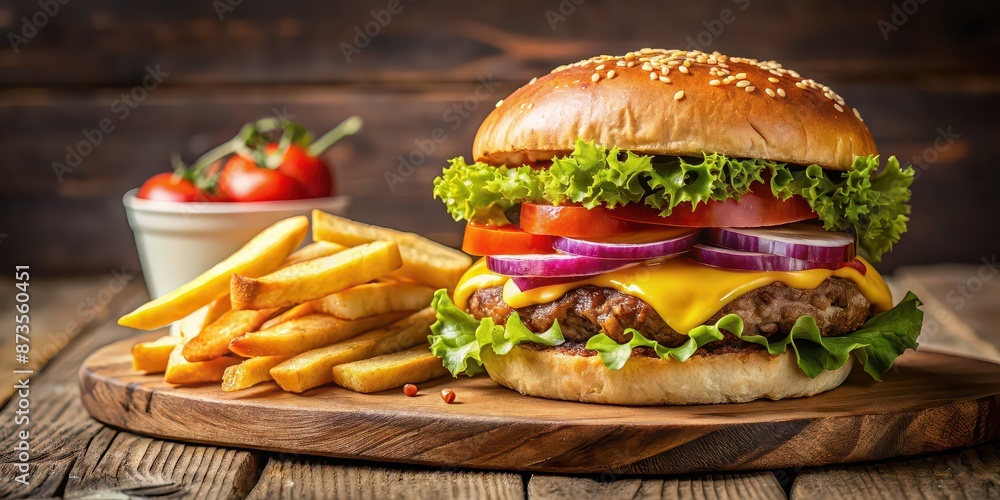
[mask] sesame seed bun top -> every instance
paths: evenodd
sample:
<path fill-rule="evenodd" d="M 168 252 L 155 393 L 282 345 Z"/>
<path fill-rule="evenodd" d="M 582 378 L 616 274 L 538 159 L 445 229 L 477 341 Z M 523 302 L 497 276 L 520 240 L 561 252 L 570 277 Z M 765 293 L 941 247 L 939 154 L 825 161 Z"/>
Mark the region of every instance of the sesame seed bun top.
<path fill-rule="evenodd" d="M 878 154 L 874 141 L 856 109 L 849 108 L 832 89 L 784 68 L 779 63 L 692 51 L 644 49 L 621 56 L 600 56 L 557 68 L 549 74 L 533 80 L 500 102 L 482 124 L 472 145 L 475 159 L 496 165 L 519 165 L 569 153 L 578 138 L 639 153 L 659 155 L 695 155 L 705 151 L 740 158 L 761 158 L 797 164 L 816 164 L 832 170 L 849 170 L 855 156 Z"/>

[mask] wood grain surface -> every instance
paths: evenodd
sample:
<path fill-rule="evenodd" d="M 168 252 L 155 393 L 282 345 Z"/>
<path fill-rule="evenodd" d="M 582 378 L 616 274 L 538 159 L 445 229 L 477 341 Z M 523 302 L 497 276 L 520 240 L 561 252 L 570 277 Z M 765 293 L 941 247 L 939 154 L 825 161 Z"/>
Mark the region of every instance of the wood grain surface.
<path fill-rule="evenodd" d="M 612 476 L 603 475 L 597 479 L 538 475 L 532 476 L 527 487 L 528 497 L 537 500 L 632 499 L 680 498 L 687 499 L 726 499 L 739 500 L 751 498 L 779 499 L 785 497 L 785 493 L 772 472 L 759 472 L 743 474 L 716 474 L 700 476 L 682 476 L 666 478 L 637 478 L 614 480 Z"/>
<path fill-rule="evenodd" d="M 366 396 L 335 387 L 324 387 L 299 395 L 283 393 L 269 383 L 238 394 L 225 394 L 216 384 L 179 388 L 163 383 L 159 375 L 142 375 L 131 370 L 129 348 L 134 341 L 122 341 L 95 352 L 79 370 L 83 401 L 93 417 L 110 425 L 158 437 L 219 445 L 369 460 L 471 468 L 553 472 L 650 474 L 779 468 L 851 462 L 925 453 L 982 443 L 1000 436 L 1000 365 L 932 353 L 907 353 L 881 384 L 856 371 L 840 389 L 805 400 L 762 401 L 747 404 L 649 408 L 590 405 L 525 397 L 497 386 L 487 378 L 440 379 L 422 385 L 422 397 L 407 398 L 398 390 Z M 458 392 L 458 404 L 444 405 L 435 393 L 446 386 Z"/>
<path fill-rule="evenodd" d="M 403 470 L 346 462 L 338 463 L 312 457 L 282 454 L 276 454 L 267 463 L 256 486 L 247 498 L 254 500 L 295 499 L 299 498 L 322 499 L 326 498 L 347 499 L 387 498 L 404 500 L 429 498 L 446 499 L 485 498 L 503 500 L 519 500 L 524 498 L 524 490 L 521 476 L 517 474 L 461 471 L 449 468 Z"/>
<path fill-rule="evenodd" d="M 792 498 L 825 499 L 869 499 L 922 498 L 928 499 L 945 498 L 1000 498 L 1000 444 L 994 443 L 944 456 L 929 457 L 913 460 L 901 460 L 878 464 L 837 468 L 825 468 L 803 472 L 797 478 L 792 489 Z"/>

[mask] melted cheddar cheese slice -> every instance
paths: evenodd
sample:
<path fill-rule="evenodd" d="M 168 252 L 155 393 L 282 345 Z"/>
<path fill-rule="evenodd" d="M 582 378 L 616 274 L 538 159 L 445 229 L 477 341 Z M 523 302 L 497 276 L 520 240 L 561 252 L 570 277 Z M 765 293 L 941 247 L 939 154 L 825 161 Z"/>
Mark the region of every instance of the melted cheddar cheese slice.
<path fill-rule="evenodd" d="M 571 290 L 586 285 L 612 288 L 641 299 L 654 308 L 665 322 L 677 332 L 687 332 L 705 322 L 734 299 L 755 289 L 777 282 L 800 290 L 813 289 L 830 277 L 848 279 L 855 283 L 876 312 L 888 310 L 893 306 L 890 290 L 882 277 L 865 259 L 857 258 L 868 268 L 865 275 L 850 266 L 835 270 L 818 269 L 792 272 L 731 270 L 708 266 L 686 258 L 677 258 L 659 262 L 649 262 L 569 283 L 546 286 L 522 292 L 509 278 L 488 271 L 484 257 L 472 266 L 461 279 L 454 292 L 454 301 L 460 310 L 466 310 L 469 298 L 478 289 L 503 285 L 503 299 L 511 307 L 516 309 L 557 300 Z"/>

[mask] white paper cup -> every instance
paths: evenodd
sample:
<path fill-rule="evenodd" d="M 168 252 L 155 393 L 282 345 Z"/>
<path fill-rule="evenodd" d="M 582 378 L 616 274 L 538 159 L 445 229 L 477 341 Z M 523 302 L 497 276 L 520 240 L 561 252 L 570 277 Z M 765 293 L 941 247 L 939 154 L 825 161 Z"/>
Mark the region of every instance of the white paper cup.
<path fill-rule="evenodd" d="M 236 251 L 262 230 L 280 220 L 297 215 L 308 215 L 313 208 L 342 216 L 350 203 L 348 197 L 344 196 L 287 201 L 257 202 L 194 202 L 188 203 L 155 201 L 136 198 L 137 188 L 125 193 L 123 200 L 129 222 L 134 234 L 143 273 L 150 296 L 156 298 L 170 292 L 196 277 Z"/>

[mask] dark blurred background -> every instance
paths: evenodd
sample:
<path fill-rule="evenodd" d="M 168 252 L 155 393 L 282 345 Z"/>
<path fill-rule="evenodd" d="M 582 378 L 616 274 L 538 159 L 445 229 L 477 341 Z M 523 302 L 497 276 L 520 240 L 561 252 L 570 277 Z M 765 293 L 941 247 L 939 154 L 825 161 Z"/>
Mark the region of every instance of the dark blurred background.
<path fill-rule="evenodd" d="M 354 113 L 366 119 L 364 132 L 330 150 L 342 193 L 354 197 L 349 215 L 355 219 L 423 233 L 451 244 L 459 244 L 462 229 L 431 196 L 431 182 L 451 156 L 470 154 L 473 134 L 494 103 L 528 81 L 558 65 L 600 53 L 617 54 L 642 47 L 693 48 L 776 61 L 831 86 L 863 114 L 882 152 L 919 165 L 910 231 L 883 263 L 886 270 L 909 264 L 978 261 L 1000 249 L 1000 169 L 996 165 L 1000 103 L 1000 71 L 994 59 L 1000 51 L 1000 3 L 994 1 L 898 0 L 803 1 L 723 0 L 704 2 L 542 0 L 533 2 L 382 0 L 350 2 L 257 2 L 236 0 L 149 2 L 97 0 L 43 0 L 0 3 L 0 27 L 5 35 L 0 61 L 0 250 L 5 262 L 27 263 L 53 274 L 104 272 L 124 266 L 138 270 L 138 258 L 121 202 L 122 194 L 169 166 L 169 155 L 177 150 L 189 161 L 234 135 L 241 123 L 273 113 L 291 117 L 320 133 Z M 67 162 L 67 147 L 85 153 L 81 140 L 94 144 L 68 172 L 52 165 Z M 414 168 L 400 167 L 400 156 L 411 157 Z M 96 135 L 104 119 L 115 129 Z"/>

